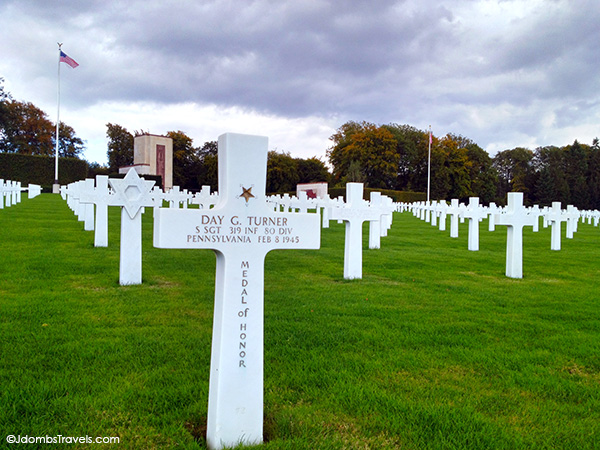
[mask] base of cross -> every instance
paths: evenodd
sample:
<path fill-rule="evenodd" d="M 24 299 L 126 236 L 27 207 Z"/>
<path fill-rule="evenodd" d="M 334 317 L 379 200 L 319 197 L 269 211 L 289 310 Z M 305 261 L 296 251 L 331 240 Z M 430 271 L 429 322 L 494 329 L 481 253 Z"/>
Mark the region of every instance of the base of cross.
<path fill-rule="evenodd" d="M 52 193 L 55 194 L 59 194 L 60 192 L 60 184 L 55 182 L 52 187 Z"/>

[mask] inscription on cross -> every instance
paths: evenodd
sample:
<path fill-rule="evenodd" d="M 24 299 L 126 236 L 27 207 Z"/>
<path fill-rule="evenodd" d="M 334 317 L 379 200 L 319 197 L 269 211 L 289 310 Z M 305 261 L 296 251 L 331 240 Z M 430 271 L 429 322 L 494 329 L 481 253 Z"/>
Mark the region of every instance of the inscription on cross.
<path fill-rule="evenodd" d="M 155 217 L 154 246 L 161 248 L 210 249 L 216 252 L 216 280 L 207 428 L 207 444 L 213 450 L 242 443 L 253 444 L 262 442 L 263 418 L 263 390 L 264 262 L 267 252 L 276 249 L 318 249 L 320 245 L 320 219 L 318 214 L 275 212 L 267 202 L 265 194 L 268 141 L 266 137 L 227 133 L 219 137 L 218 146 L 219 200 L 213 209 L 159 209 Z"/>

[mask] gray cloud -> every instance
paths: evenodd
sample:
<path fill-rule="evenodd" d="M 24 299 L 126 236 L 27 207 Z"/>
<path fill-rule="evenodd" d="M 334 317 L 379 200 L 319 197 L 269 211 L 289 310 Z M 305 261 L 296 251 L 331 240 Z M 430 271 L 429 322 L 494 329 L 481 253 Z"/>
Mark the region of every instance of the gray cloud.
<path fill-rule="evenodd" d="M 371 121 L 379 123 L 399 122 L 424 127 L 431 122 L 439 129 L 472 137 L 482 146 L 516 142 L 524 137 L 548 136 L 548 120 L 542 121 L 543 113 L 556 114 L 555 127 L 591 123 L 598 118 L 599 87 L 597 53 L 600 11 L 593 0 L 466 2 L 451 0 L 442 5 L 433 0 L 339 1 L 326 0 L 288 1 L 260 0 L 241 2 L 226 0 L 175 2 L 151 1 L 87 1 L 7 0 L 0 8 L 0 25 L 11 33 L 7 64 L 20 64 L 10 72 L 21 84 L 48 91 L 54 41 L 64 39 L 66 51 L 81 63 L 79 76 L 69 78 L 72 105 L 84 107 L 107 101 L 120 102 L 150 101 L 165 104 L 192 102 L 242 108 L 290 118 L 318 116 Z"/>

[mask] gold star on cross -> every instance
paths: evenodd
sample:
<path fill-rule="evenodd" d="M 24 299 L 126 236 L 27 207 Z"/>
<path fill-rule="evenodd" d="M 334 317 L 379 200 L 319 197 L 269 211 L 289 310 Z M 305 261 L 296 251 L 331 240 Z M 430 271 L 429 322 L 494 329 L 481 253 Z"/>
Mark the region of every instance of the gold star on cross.
<path fill-rule="evenodd" d="M 239 196 L 242 197 L 246 200 L 246 202 L 247 204 L 250 198 L 255 198 L 255 196 L 251 193 L 252 187 L 248 188 L 245 188 L 242 186 L 243 193 Z"/>

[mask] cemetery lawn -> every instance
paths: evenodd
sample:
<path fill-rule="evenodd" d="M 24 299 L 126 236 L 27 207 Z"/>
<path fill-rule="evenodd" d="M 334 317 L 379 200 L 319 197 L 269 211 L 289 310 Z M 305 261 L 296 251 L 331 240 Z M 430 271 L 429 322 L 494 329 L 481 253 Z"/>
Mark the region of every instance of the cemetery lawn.
<path fill-rule="evenodd" d="M 573 240 L 562 239 L 562 252 L 550 252 L 550 229 L 524 230 L 524 279 L 505 278 L 506 226 L 488 233 L 486 220 L 481 224 L 480 252 L 467 251 L 467 225 L 462 223 L 458 240 L 406 213 L 396 214 L 389 235 L 381 239 L 381 250 L 367 250 L 368 226 L 364 227 L 363 280 L 343 281 L 344 226 L 334 222 L 322 232 L 321 250 L 272 251 L 267 257 L 265 271 L 265 449 L 600 449 L 600 229 L 581 223 Z M 104 446 L 79 444 L 42 448 L 204 449 L 215 273 L 215 254 L 206 250 L 160 250 L 152 247 L 152 210 L 144 214 L 143 285 L 119 287 L 119 210 L 109 208 L 109 248 L 93 248 L 94 232 L 86 232 L 58 195 L 45 194 L 0 211 L 0 449 L 8 436 L 119 436 L 121 444 Z"/>

